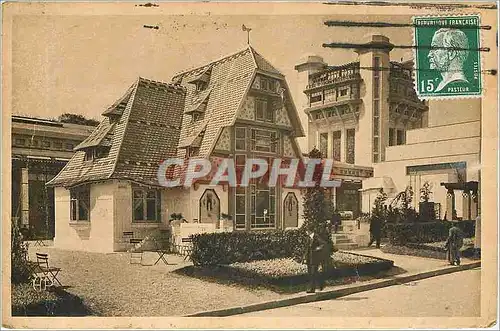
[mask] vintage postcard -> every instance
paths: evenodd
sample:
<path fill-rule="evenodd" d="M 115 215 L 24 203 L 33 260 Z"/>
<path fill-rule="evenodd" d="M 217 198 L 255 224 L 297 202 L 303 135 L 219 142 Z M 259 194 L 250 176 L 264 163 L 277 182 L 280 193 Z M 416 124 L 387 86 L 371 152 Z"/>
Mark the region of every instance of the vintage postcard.
<path fill-rule="evenodd" d="M 2 325 L 6 328 L 420 328 L 488 328 L 497 322 L 498 226 L 498 88 L 497 5 L 494 1 L 430 3 L 389 2 L 369 3 L 355 2 L 241 2 L 3 3 L 2 47 L 2 200 L 3 212 Z"/>

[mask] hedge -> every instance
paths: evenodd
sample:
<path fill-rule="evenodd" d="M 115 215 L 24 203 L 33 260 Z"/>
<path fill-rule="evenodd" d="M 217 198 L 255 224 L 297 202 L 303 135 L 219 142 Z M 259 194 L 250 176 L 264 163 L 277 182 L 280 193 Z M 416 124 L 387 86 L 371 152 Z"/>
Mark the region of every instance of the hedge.
<path fill-rule="evenodd" d="M 11 305 L 13 316 L 84 316 L 95 315 L 98 313 L 88 308 L 80 298 L 59 288 L 53 291 L 36 291 L 29 282 L 24 284 L 16 284 L 12 286 Z"/>
<path fill-rule="evenodd" d="M 193 250 L 191 255 L 191 259 L 195 265 L 226 265 L 237 262 L 247 262 L 257 260 L 265 260 L 269 259 L 290 257 L 295 258 L 301 258 L 303 254 L 303 250 L 307 242 L 307 234 L 302 230 L 297 230 L 279 230 L 252 232 L 234 232 L 197 234 L 192 236 Z"/>
<path fill-rule="evenodd" d="M 458 222 L 440 221 L 435 222 L 411 223 L 387 223 L 385 228 L 389 242 L 394 245 L 402 245 L 408 243 L 425 243 L 442 241 L 447 239 L 449 229 L 454 225 L 456 225 L 464 231 L 465 237 L 469 238 L 474 236 L 475 230 L 475 221 L 462 221 Z"/>

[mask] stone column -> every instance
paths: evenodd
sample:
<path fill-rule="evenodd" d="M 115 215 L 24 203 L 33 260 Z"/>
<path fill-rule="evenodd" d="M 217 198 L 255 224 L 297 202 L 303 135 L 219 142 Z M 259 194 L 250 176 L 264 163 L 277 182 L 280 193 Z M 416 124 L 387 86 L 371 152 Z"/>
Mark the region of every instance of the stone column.
<path fill-rule="evenodd" d="M 332 131 L 328 131 L 327 146 L 327 153 L 326 157 L 330 159 L 333 158 L 333 133 Z M 325 157 L 324 155 L 323 157 Z"/>
<path fill-rule="evenodd" d="M 470 196 L 470 219 L 474 220 L 475 219 L 477 218 L 478 214 L 478 200 L 479 202 L 478 192 L 473 190 Z"/>
<path fill-rule="evenodd" d="M 347 130 L 344 128 L 343 128 L 339 131 L 341 131 L 341 139 L 340 137 L 341 142 L 340 146 L 341 152 L 341 157 L 340 162 L 346 163 L 347 145 L 346 141 L 347 142 L 346 138 Z"/>
<path fill-rule="evenodd" d="M 21 223 L 23 227 L 29 227 L 29 172 L 27 167 L 25 167 L 21 169 Z"/>
<path fill-rule="evenodd" d="M 481 248 L 481 218 L 480 216 L 476 218 L 475 225 L 475 233 L 474 248 Z"/>
<path fill-rule="evenodd" d="M 462 193 L 463 200 L 462 209 L 463 207 L 462 215 L 462 219 L 465 220 L 470 220 L 474 218 L 471 218 L 471 213 L 470 194 L 469 190 L 467 190 L 465 189 Z"/>
<path fill-rule="evenodd" d="M 448 189 L 446 199 L 446 219 L 449 221 L 453 219 L 453 211 L 455 208 L 455 199 L 454 190 L 452 189 Z"/>

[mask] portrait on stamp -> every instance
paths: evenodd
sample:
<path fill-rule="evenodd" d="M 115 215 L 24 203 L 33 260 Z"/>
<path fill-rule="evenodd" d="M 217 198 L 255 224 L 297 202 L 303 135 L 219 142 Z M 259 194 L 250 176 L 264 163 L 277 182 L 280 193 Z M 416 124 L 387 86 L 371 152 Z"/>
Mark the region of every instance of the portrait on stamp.
<path fill-rule="evenodd" d="M 481 85 L 479 43 L 479 16 L 468 16 L 466 17 L 436 17 L 414 18 L 415 28 L 416 85 L 418 96 L 432 98 L 481 95 Z"/>

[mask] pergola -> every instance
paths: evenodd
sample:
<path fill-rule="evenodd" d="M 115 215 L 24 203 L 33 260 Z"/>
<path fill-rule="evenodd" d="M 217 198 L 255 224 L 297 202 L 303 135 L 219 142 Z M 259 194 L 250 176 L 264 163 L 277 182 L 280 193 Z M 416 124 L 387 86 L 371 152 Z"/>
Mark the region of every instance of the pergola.
<path fill-rule="evenodd" d="M 445 187 L 447 190 L 446 207 L 446 211 L 447 219 L 450 220 L 456 219 L 457 217 L 455 213 L 455 190 L 462 191 L 463 207 L 463 213 L 462 220 L 475 220 L 478 215 L 478 192 L 479 182 L 475 181 L 467 181 L 469 182 L 447 183 L 441 183 L 440 185 Z"/>

